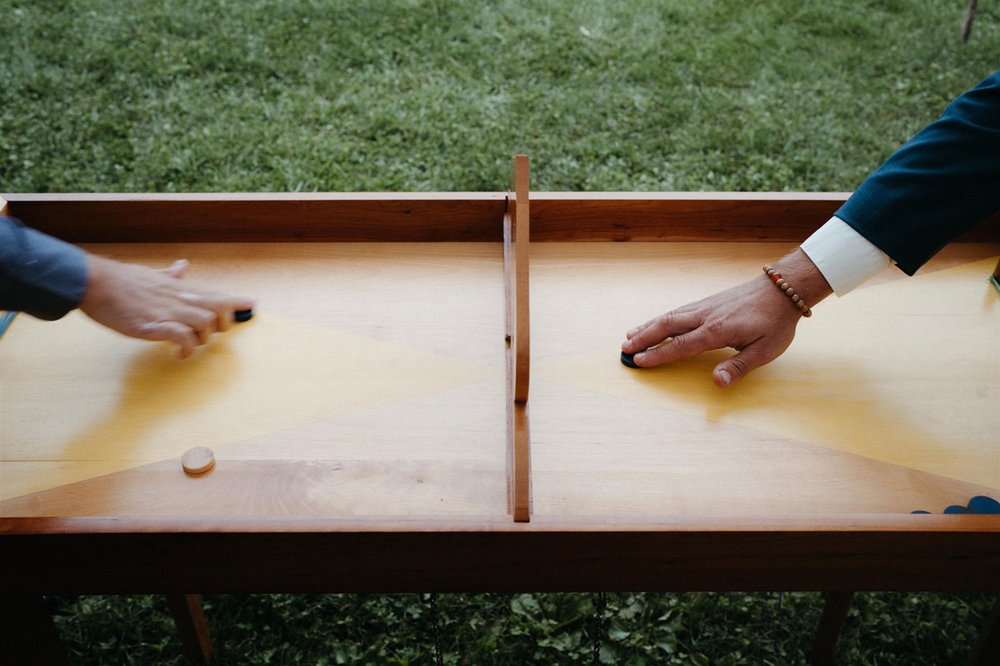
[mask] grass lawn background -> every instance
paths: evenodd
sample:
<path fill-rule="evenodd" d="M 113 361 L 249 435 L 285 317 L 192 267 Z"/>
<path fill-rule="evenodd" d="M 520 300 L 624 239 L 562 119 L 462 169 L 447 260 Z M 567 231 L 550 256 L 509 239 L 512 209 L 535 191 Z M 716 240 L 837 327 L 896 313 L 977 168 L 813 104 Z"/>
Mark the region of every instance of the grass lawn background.
<path fill-rule="evenodd" d="M 958 38 L 966 0 L 700 0 L 398 1 L 130 0 L 0 0 L 0 76 L 6 100 L 0 111 L 0 192 L 420 191 L 497 191 L 507 186 L 510 154 L 522 152 L 532 156 L 534 190 L 851 190 L 896 147 L 936 116 L 951 99 L 1000 67 L 1000 5 L 982 1 L 969 44 Z M 695 664 L 801 664 L 822 605 L 818 593 L 767 594 L 609 594 L 603 612 L 593 594 L 439 595 L 209 596 L 205 601 L 221 664 L 433 663 L 439 649 L 446 663 L 591 663 L 597 634 L 604 663 Z M 850 664 L 961 664 L 992 601 L 987 595 L 865 594 L 857 597 L 838 658 Z M 76 663 L 182 664 L 173 627 L 159 596 L 54 598 L 58 623 Z"/>
<path fill-rule="evenodd" d="M 188 0 L 57 0 L 1 1 L 0 68 L 6 102 L 0 115 L 0 182 L 4 191 L 288 191 L 499 190 L 507 185 L 510 153 L 530 154 L 536 190 L 849 190 L 914 132 L 937 116 L 948 101 L 1000 67 L 1000 6 L 983 1 L 969 45 L 958 38 L 965 0 L 652 1 L 570 0 L 536 2 Z"/>

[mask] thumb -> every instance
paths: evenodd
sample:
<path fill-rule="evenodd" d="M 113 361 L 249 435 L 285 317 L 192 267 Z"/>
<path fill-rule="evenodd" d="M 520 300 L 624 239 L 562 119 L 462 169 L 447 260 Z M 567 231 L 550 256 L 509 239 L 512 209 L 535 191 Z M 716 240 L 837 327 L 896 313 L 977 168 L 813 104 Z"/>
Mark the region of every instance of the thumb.
<path fill-rule="evenodd" d="M 182 278 L 186 272 L 186 271 L 189 266 L 189 262 L 183 258 L 176 261 L 169 267 L 162 271 L 169 276 L 178 279 Z"/>
<path fill-rule="evenodd" d="M 778 354 L 768 357 L 755 347 L 747 347 L 736 355 L 718 364 L 713 371 L 712 377 L 715 384 L 721 388 L 726 388 L 737 382 L 754 370 L 766 364 L 775 358 Z"/>
<path fill-rule="evenodd" d="M 127 334 L 150 340 L 165 340 L 179 345 L 181 358 L 186 358 L 191 355 L 195 347 L 202 343 L 191 328 L 175 321 L 162 321 L 160 322 L 152 322 L 142 326 L 136 332 Z"/>

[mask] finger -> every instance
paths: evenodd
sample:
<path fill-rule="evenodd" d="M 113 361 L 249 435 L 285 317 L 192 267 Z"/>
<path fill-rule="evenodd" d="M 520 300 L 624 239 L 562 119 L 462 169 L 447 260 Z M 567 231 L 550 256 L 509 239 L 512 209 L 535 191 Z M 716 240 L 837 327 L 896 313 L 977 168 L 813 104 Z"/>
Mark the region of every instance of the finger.
<path fill-rule="evenodd" d="M 701 319 L 699 315 L 693 312 L 671 312 L 649 322 L 622 344 L 622 350 L 628 353 L 640 352 L 663 342 L 666 338 L 679 335 L 696 329 L 701 323 Z"/>
<path fill-rule="evenodd" d="M 217 314 L 212 310 L 201 307 L 188 307 L 180 306 L 173 309 L 169 319 L 180 323 L 190 328 L 198 338 L 200 344 L 207 344 L 211 334 L 218 330 Z"/>
<path fill-rule="evenodd" d="M 217 319 L 215 330 L 223 331 L 228 330 L 234 319 L 234 312 L 241 310 L 252 310 L 255 306 L 255 300 L 243 297 L 234 297 L 213 293 L 187 291 L 179 294 L 184 303 L 199 308 L 212 311 Z"/>
<path fill-rule="evenodd" d="M 712 376 L 714 383 L 721 388 L 726 388 L 736 383 L 751 372 L 775 359 L 783 352 L 785 348 L 770 349 L 761 343 L 757 343 L 747 347 L 734 356 L 718 364 L 713 371 Z"/>
<path fill-rule="evenodd" d="M 238 311 L 254 310 L 255 305 L 254 301 L 247 299 L 234 299 L 228 298 L 223 301 L 217 301 L 214 305 L 214 311 L 216 315 L 217 323 L 217 330 L 221 332 L 229 330 L 235 321 L 235 313 Z"/>
<path fill-rule="evenodd" d="M 161 271 L 173 278 L 178 279 L 182 278 L 186 272 L 189 266 L 189 262 L 184 259 L 179 259 L 169 267 Z"/>
<path fill-rule="evenodd" d="M 161 340 L 176 343 L 180 348 L 180 358 L 188 358 L 199 343 L 199 338 L 190 327 L 175 321 L 161 321 L 144 326 L 137 332 L 139 337 L 149 340 Z"/>
<path fill-rule="evenodd" d="M 220 332 L 228 331 L 231 327 L 234 320 L 234 316 L 235 310 L 227 307 L 219 307 L 214 310 L 216 321 L 216 330 Z"/>
<path fill-rule="evenodd" d="M 695 356 L 709 350 L 727 346 L 719 340 L 717 334 L 706 327 L 701 327 L 687 333 L 675 335 L 668 341 L 658 346 L 636 354 L 633 359 L 635 363 L 641 367 L 653 367 Z"/>
<path fill-rule="evenodd" d="M 626 332 L 626 338 L 630 339 L 639 333 L 655 323 L 661 318 L 659 317 L 648 321 L 633 328 Z"/>
<path fill-rule="evenodd" d="M 657 323 L 665 317 L 669 316 L 673 316 L 690 313 L 696 311 L 700 305 L 700 301 L 696 303 L 691 303 L 675 309 L 665 314 L 650 320 L 630 330 L 626 334 L 626 338 L 630 339 L 649 327 Z"/>

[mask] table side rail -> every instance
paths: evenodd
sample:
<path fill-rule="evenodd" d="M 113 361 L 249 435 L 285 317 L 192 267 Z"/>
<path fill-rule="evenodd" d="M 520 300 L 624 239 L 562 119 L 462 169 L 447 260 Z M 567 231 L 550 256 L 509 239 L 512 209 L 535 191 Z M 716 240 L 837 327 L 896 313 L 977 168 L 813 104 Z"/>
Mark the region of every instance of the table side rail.
<path fill-rule="evenodd" d="M 680 520 L 669 523 L 646 523 L 536 520 L 526 524 L 513 524 L 506 515 L 470 520 L 401 520 L 394 523 L 361 520 L 239 521 L 71 518 L 59 519 L 0 519 L 0 552 L 4 553 L 1 585 L 12 593 L 62 592 L 66 593 L 201 592 L 547 591 L 602 590 L 961 590 L 1000 591 L 1000 520 L 995 516 L 874 516 L 826 517 L 779 520 L 716 521 Z"/>
<path fill-rule="evenodd" d="M 420 241 L 501 242 L 506 192 L 360 193 L 76 194 L 4 194 L 11 214 L 37 229 L 71 242 L 285 242 L 306 241 L 345 242 Z M 795 192 L 598 192 L 592 193 L 532 192 L 532 241 L 757 241 L 800 242 L 831 217 L 851 193 Z M 970 241 L 1000 241 L 1000 214 L 959 239 Z"/>

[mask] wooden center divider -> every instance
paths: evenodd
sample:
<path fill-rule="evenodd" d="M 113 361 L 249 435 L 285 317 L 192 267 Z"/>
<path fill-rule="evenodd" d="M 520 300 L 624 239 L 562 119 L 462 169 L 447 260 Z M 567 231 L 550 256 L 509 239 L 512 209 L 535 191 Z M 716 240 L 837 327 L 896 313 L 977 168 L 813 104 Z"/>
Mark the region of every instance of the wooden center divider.
<path fill-rule="evenodd" d="M 507 370 L 507 468 L 508 510 L 516 522 L 529 522 L 531 510 L 530 445 L 527 410 L 530 364 L 529 274 L 530 223 L 529 218 L 529 157 L 517 154 L 513 159 L 513 203 L 508 194 L 508 207 L 504 217 L 505 327 Z"/>

